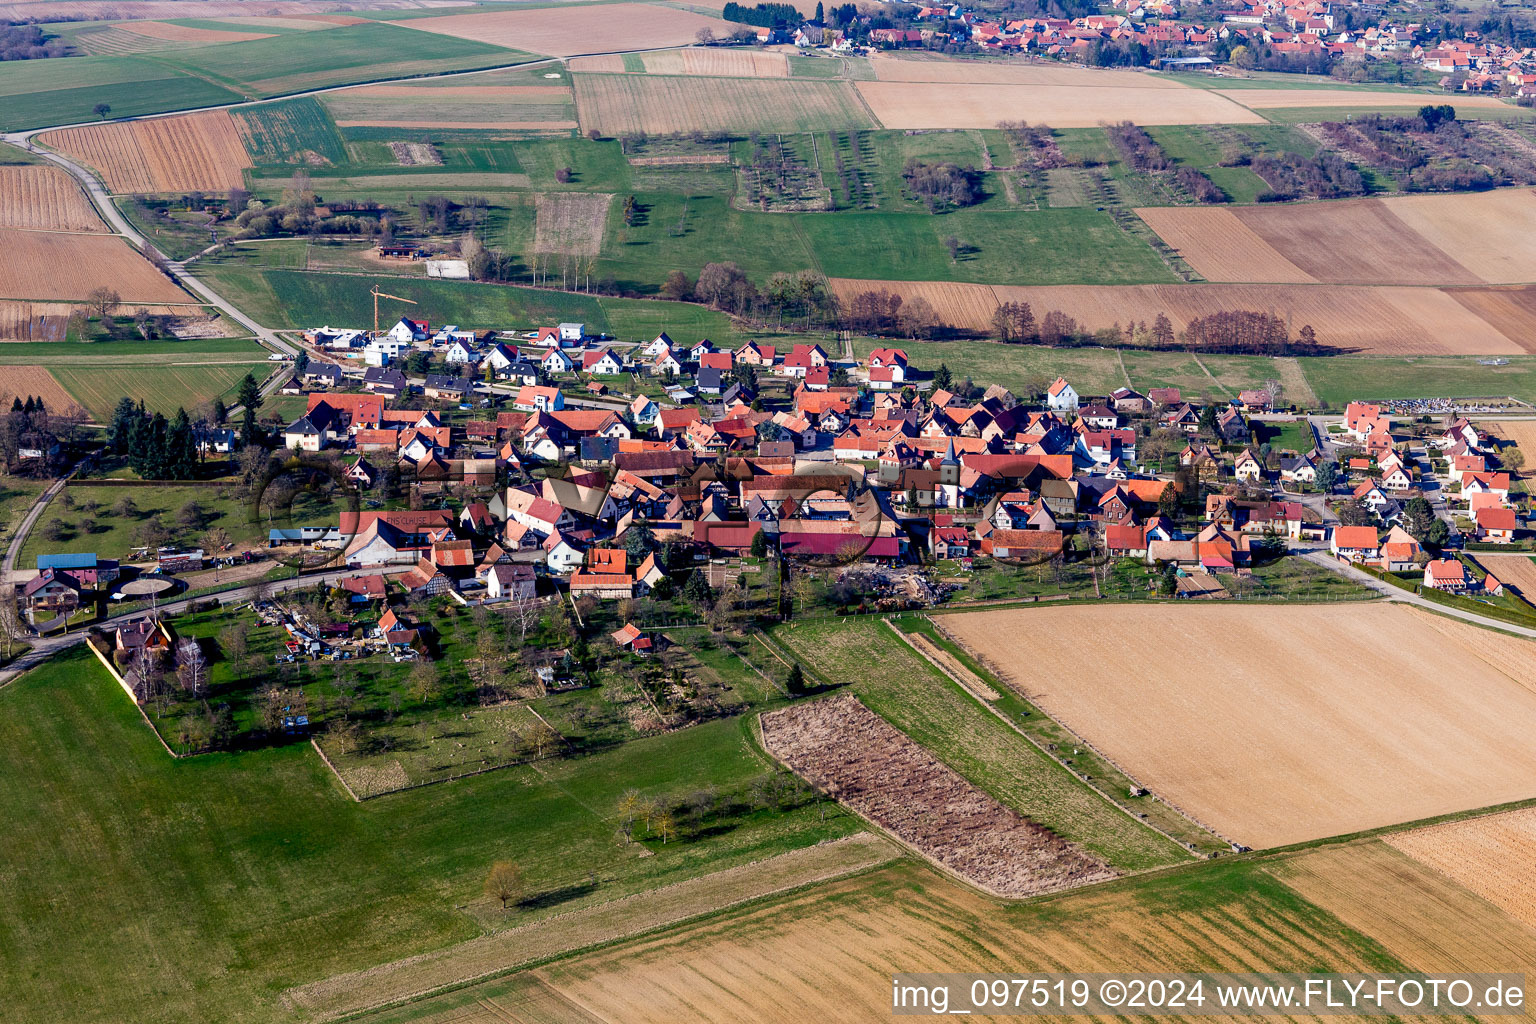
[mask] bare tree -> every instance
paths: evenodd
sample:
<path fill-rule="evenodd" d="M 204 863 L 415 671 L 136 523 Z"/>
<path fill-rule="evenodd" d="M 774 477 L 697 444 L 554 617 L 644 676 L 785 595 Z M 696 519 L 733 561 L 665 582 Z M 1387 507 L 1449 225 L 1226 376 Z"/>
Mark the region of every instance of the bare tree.
<path fill-rule="evenodd" d="M 17 588 L 13 585 L 0 586 L 0 648 L 7 662 L 11 659 L 24 633 L 24 627 L 17 601 Z"/>
<path fill-rule="evenodd" d="M 101 320 L 106 321 L 121 304 L 121 298 L 118 292 L 108 287 L 102 286 L 91 291 L 86 298 L 87 307 Z"/>
<path fill-rule="evenodd" d="M 520 646 L 525 644 L 528 633 L 537 625 L 542 613 L 542 605 L 532 596 L 520 595 L 513 598 L 504 611 L 504 616 L 510 628 L 516 629 Z"/>
<path fill-rule="evenodd" d="M 509 861 L 497 861 L 491 868 L 486 878 L 485 887 L 486 895 L 499 900 L 503 910 L 509 909 L 509 904 L 515 900 L 520 900 L 525 890 L 525 883 L 522 870 L 517 864 Z"/>
<path fill-rule="evenodd" d="M 178 681 L 183 690 L 195 697 L 201 697 L 206 686 L 208 667 L 206 659 L 198 642 L 193 639 L 183 645 L 180 660 L 176 670 Z"/>

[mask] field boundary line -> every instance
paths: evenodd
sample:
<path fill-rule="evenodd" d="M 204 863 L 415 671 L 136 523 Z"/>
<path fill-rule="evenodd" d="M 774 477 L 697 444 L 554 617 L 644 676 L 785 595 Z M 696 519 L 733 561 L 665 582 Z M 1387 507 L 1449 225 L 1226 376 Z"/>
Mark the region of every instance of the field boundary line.
<path fill-rule="evenodd" d="M 1209 369 L 1200 358 L 1198 354 L 1192 351 L 1191 354 L 1195 362 L 1218 389 L 1226 394 L 1229 399 L 1234 397 L 1230 389 L 1217 378 Z"/>
<path fill-rule="evenodd" d="M 987 659 L 954 636 L 931 617 L 924 615 L 943 636 L 992 674 L 1004 689 L 1017 695 L 1035 707 L 1038 713 L 1049 719 L 1077 742 L 1092 751 L 1132 783 L 1136 783 L 1136 777 L 1116 760 L 1082 737 L 1079 733 L 1047 713 L 1011 684 L 1005 681 L 1006 676 Z M 1200 829 L 1235 848 L 1238 844 L 1228 836 L 1197 818 L 1182 807 L 1163 796 L 1154 794 L 1154 798 L 1177 813 Z M 1186 844 L 1170 836 L 1162 830 L 1136 817 L 1134 813 L 1121 806 L 1091 783 L 1074 772 L 1074 776 L 1093 789 L 1135 820 L 1170 838 L 1180 847 L 1198 859 L 1200 855 Z M 1024 734 L 1031 742 L 1040 747 L 1038 740 Z M 1046 754 L 1062 764 L 1050 751 L 1046 750 Z M 1022 733 L 1014 723 L 1008 722 L 1009 726 Z M 1063 765 L 1070 772 L 1070 766 Z"/>
<path fill-rule="evenodd" d="M 1127 388 L 1134 390 L 1134 385 L 1123 358 L 1124 348 L 1116 348 L 1117 360 L 1123 375 Z"/>
<path fill-rule="evenodd" d="M 1138 816 L 1135 812 L 1116 801 L 1110 794 L 1076 771 L 1038 741 L 1002 714 L 989 702 L 976 693 L 944 665 L 936 661 L 919 647 L 888 618 L 882 618 L 883 622 L 912 650 L 921 658 L 959 686 L 994 717 L 1023 738 L 1081 784 L 1091 790 L 1112 806 L 1137 823 L 1161 835 L 1196 860 L 1206 859 L 1187 844 L 1153 823 Z M 1159 796 L 1155 798 L 1176 811 L 1192 823 L 1219 838 L 1226 838 L 1208 828 Z M 976 656 L 926 616 L 922 617 L 936 629 L 972 657 Z M 1105 758 L 1133 784 L 1137 781 L 1111 760 Z M 1058 720 L 1045 715 L 1060 726 Z M 1002 684 L 1005 689 L 1012 690 L 1006 684 Z M 978 657 L 978 664 L 985 664 Z"/>
<path fill-rule="evenodd" d="M 345 791 L 355 802 L 361 804 L 362 800 L 344 779 L 312 735 L 309 741 L 322 761 Z"/>
<path fill-rule="evenodd" d="M 642 924 L 597 940 L 540 953 L 470 976 L 370 1003 L 310 1015 L 311 1020 L 329 1022 L 355 1018 L 499 978 L 568 957 L 705 920 L 729 910 L 882 867 L 903 857 L 903 848 L 889 839 L 884 832 L 866 830 L 680 881 L 550 917 L 534 923 L 487 934 L 459 943 L 363 970 L 335 976 L 363 981 L 393 967 L 404 967 L 440 956 L 471 943 L 490 943 L 501 938 L 546 928 L 551 923 L 613 910 L 627 904 L 665 896 L 674 890 L 726 875 L 750 877 L 771 863 L 784 864 L 783 857 L 809 861 L 812 854 L 832 848 L 858 850 L 866 847 L 869 854 L 856 863 L 838 865 L 829 870 L 811 872 L 802 878 L 694 913 L 688 913 L 654 924 Z M 305 1007 L 298 995 L 334 980 L 329 978 L 285 990 L 279 998 L 286 1006 L 303 1011 Z"/>

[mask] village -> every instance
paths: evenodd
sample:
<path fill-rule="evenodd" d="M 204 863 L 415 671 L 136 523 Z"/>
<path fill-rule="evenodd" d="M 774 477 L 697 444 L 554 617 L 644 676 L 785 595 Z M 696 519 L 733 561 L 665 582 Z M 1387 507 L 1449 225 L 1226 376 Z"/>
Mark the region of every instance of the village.
<path fill-rule="evenodd" d="M 1361 600 L 1383 584 L 1514 623 L 1532 617 L 1525 600 L 1501 583 L 1484 551 L 1529 550 L 1519 449 L 1455 412 L 1407 416 L 1379 403 L 1351 402 L 1341 417 L 1295 412 L 1261 389 L 1218 403 L 1165 388 L 1083 395 L 1063 376 L 1036 395 L 954 378 L 946 366 L 915 367 L 902 347 L 875 348 L 859 362 L 814 342 L 738 346 L 590 337 L 580 322 L 511 331 L 470 331 L 405 316 L 386 331 L 316 328 L 277 392 L 302 397 L 305 413 L 271 435 L 270 467 L 326 497 L 246 551 L 164 550 L 134 568 L 88 554 L 38 555 L 36 575 L 16 588 L 20 614 L 46 634 L 66 622 L 92 631 L 91 647 L 151 718 L 190 752 L 230 742 L 242 729 L 207 702 L 210 667 L 220 663 L 225 695 L 239 692 L 247 734 L 290 735 L 349 721 L 345 703 L 312 715 L 307 693 L 346 687 L 305 664 L 358 660 L 395 690 L 391 700 L 439 708 L 444 677 L 461 699 L 483 709 L 580 688 L 629 705 L 627 727 L 640 734 L 721 713 L 732 687 L 702 662 L 701 645 L 747 658 L 756 627 L 799 617 L 1055 600 Z M 214 564 L 253 566 L 227 593 L 190 591 L 178 616 L 148 609 L 92 627 L 90 609 L 165 594 Z M 804 686 L 796 663 L 762 650 L 773 686 Z M 327 736 L 338 763 L 365 748 Z M 207 442 L 235 445 L 232 430 Z M 567 742 L 583 728 L 557 728 Z"/>
<path fill-rule="evenodd" d="M 1081 64 L 1150 64 L 1170 70 L 1209 70 L 1230 61 L 1225 73 L 1240 75 L 1247 69 L 1323 71 L 1336 62 L 1393 64 L 1422 71 L 1443 88 L 1523 97 L 1536 96 L 1536 49 L 1485 39 L 1473 28 L 1459 38 L 1442 36 L 1422 19 L 1401 18 L 1356 4 L 1314 0 L 1239 0 L 1221 7 L 1216 19 L 1191 19 L 1176 0 L 1113 0 L 1109 12 L 1070 17 L 1000 18 L 962 5 L 885 4 L 880 12 L 908 27 L 863 28 L 857 35 L 872 49 L 973 47 L 980 52 L 1030 54 Z M 848 52 L 853 49 L 852 28 L 806 24 L 791 31 L 758 28 L 757 43 L 789 42 L 806 51 Z"/>

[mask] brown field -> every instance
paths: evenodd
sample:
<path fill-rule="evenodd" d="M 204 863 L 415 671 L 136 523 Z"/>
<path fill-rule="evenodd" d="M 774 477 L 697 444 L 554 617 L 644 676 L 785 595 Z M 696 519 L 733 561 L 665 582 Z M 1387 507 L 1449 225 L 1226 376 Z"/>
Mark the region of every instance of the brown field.
<path fill-rule="evenodd" d="M 571 90 L 565 85 L 539 86 L 446 86 L 374 85 L 344 91 L 347 97 L 385 97 L 427 101 L 439 98 L 460 97 L 506 102 L 531 101 L 561 102 L 570 99 Z"/>
<path fill-rule="evenodd" d="M 1398 605 L 1351 606 L 1346 613 L 1327 607 L 1121 607 L 1109 616 L 1095 609 L 1064 607 L 970 613 L 945 618 L 945 626 L 1045 711 L 1091 743 L 1152 791 L 1237 842 L 1257 848 L 1304 841 L 1536 796 L 1536 752 L 1524 739 L 1536 725 L 1536 676 L 1530 687 L 1511 675 L 1502 660 L 1529 644 L 1448 620 Z"/>
<path fill-rule="evenodd" d="M 607 135 L 723 130 L 802 131 L 875 126 L 848 82 L 788 79 L 708 79 L 692 76 L 605 75 L 574 75 L 575 95 L 582 129 L 596 129 Z"/>
<path fill-rule="evenodd" d="M 8 409 L 13 398 L 19 397 L 24 401 L 29 396 L 42 398 L 48 409 L 59 412 L 79 407 L 79 403 L 68 393 L 45 367 L 37 365 L 8 365 L 0 375 L 0 399 Z"/>
<path fill-rule="evenodd" d="M 1463 288 L 1446 289 L 1447 294 L 1466 309 L 1512 339 L 1528 338 L 1536 321 L 1536 286 L 1517 287 Z"/>
<path fill-rule="evenodd" d="M 19 301 L 0 301 L 0 342 L 13 342 L 64 341 L 66 321 L 75 307 L 68 303 L 39 303 Z"/>
<path fill-rule="evenodd" d="M 889 129 L 992 128 L 1001 120 L 1043 121 L 1057 128 L 1094 127 L 1103 122 L 1129 120 L 1145 125 L 1265 123 L 1262 117 L 1208 90 L 1170 89 L 1142 85 L 1084 88 L 1074 85 L 1045 85 L 1022 88 L 1015 85 L 955 83 L 938 90 L 923 82 L 877 81 L 856 83 L 856 88 L 882 125 Z"/>
<path fill-rule="evenodd" d="M 429 990 L 498 973 L 522 963 L 546 959 L 561 952 L 606 943 L 774 894 L 862 871 L 895 859 L 901 852 L 886 839 L 869 833 L 860 834 L 706 874 L 604 903 L 589 905 L 519 927 L 512 927 L 403 960 L 305 985 L 283 993 L 284 1002 L 313 1019 L 327 1019 L 410 997 Z"/>
<path fill-rule="evenodd" d="M 469 122 L 453 121 L 451 126 L 456 129 L 468 129 L 538 131 L 569 131 L 577 128 L 577 121 L 503 121 Z M 440 120 L 414 121 L 408 120 L 376 120 L 354 121 L 336 120 L 337 127 L 388 127 L 422 129 L 442 129 L 445 123 Z"/>
<path fill-rule="evenodd" d="M 877 52 L 870 60 L 879 82 L 1013 85 L 1018 86 L 1060 86 L 1076 88 L 1122 88 L 1188 91 L 1190 87 L 1157 74 L 1076 67 L 1056 62 L 1005 62 L 972 60 L 918 59 Z"/>
<path fill-rule="evenodd" d="M 1321 281 L 1332 283 L 1410 285 L 1477 285 L 1485 282 L 1392 214 L 1391 209 L 1379 200 L 1367 199 L 1314 204 L 1248 206 L 1235 212 L 1240 221 L 1301 270 Z"/>
<path fill-rule="evenodd" d="M 108 230 L 76 180 L 61 169 L 47 165 L 0 166 L 0 227 L 81 232 L 104 232 Z"/>
<path fill-rule="evenodd" d="M 543 9 L 490 11 L 395 21 L 395 25 L 503 46 L 523 51 L 554 56 L 611 51 L 637 50 L 692 44 L 701 29 L 708 28 L 720 36 L 729 35 L 736 27 L 722 20 L 672 8 L 638 3 L 620 3 L 608 5 L 565 6 Z"/>
<path fill-rule="evenodd" d="M 1374 939 L 1398 960 L 1416 970 L 1430 972 L 1445 971 L 1536 972 L 1536 931 L 1503 912 L 1496 906 L 1382 842 L 1367 841 L 1320 849 L 1278 861 L 1270 870 L 1274 876 L 1348 926 Z"/>
<path fill-rule="evenodd" d="M 1529 605 L 1536 606 L 1536 563 L 1528 557 L 1521 555 L 1506 557 L 1490 557 L 1480 553 L 1475 559 L 1482 568 L 1492 573 L 1511 591 L 1516 594 Z"/>
<path fill-rule="evenodd" d="M 1369 354 L 1493 354 L 1516 355 L 1530 351 L 1455 298 L 1461 292 L 1423 287 L 1380 287 L 1337 285 L 1192 284 L 1115 286 L 998 286 L 960 283 L 832 279 L 833 290 L 845 301 L 862 291 L 885 288 L 906 298 L 922 294 L 949 325 L 987 332 L 995 306 L 1005 301 L 1028 301 L 1037 313 L 1057 308 L 1091 330 L 1134 319 L 1152 321 L 1160 311 L 1166 313 L 1178 331 L 1193 318 L 1224 310 L 1260 310 L 1287 318 L 1295 331 L 1310 323 L 1321 343 Z M 1536 348 L 1536 313 L 1534 309 L 1521 333 L 1514 335 Z"/>
<path fill-rule="evenodd" d="M 48 3 L 48 18 L 59 21 L 166 19 L 185 18 L 189 15 L 187 0 L 10 0 L 0 4 L 0 20 L 37 19 L 38 3 Z M 314 15 L 315 5 L 307 0 L 198 0 L 195 16 L 202 18 L 222 18 L 252 14 L 305 14 L 312 20 L 320 20 L 320 16 Z M 415 9 L 463 6 L 463 0 L 365 0 L 351 4 L 354 8 L 378 10 Z"/>
<path fill-rule="evenodd" d="M 1435 101 L 1435 96 L 1422 93 L 1401 93 L 1365 90 L 1335 89 L 1242 89 L 1238 90 L 1216 90 L 1223 96 L 1252 109 L 1363 107 L 1419 107 Z M 1492 96 L 1456 95 L 1457 109 L 1509 109 L 1509 105 Z"/>
<path fill-rule="evenodd" d="M 610 194 L 586 193 L 542 193 L 537 197 L 534 247 L 537 252 L 567 253 L 575 255 L 596 256 L 601 250 L 608 214 L 614 197 Z"/>
<path fill-rule="evenodd" d="M 1283 256 L 1250 228 L 1231 209 L 1204 207 L 1157 207 L 1135 209 L 1136 214 L 1203 277 L 1210 281 L 1231 282 L 1316 283 L 1316 279 Z"/>
<path fill-rule="evenodd" d="M 788 64 L 784 54 L 773 51 L 711 48 L 688 48 L 644 54 L 643 60 L 647 72 L 653 74 L 679 74 L 724 77 L 756 77 L 779 78 L 788 77 Z"/>
<path fill-rule="evenodd" d="M 1020 897 L 1061 890 L 1112 878 L 1116 874 L 1104 861 L 1014 811 L 980 789 L 851 696 L 835 696 L 765 713 L 761 720 L 764 748 L 818 787 L 922 853 L 973 884 L 999 896 Z"/>
<path fill-rule="evenodd" d="M 1358 936 L 1339 926 L 1337 919 L 1306 906 L 1270 878 L 1238 895 L 1197 897 L 1190 891 L 1116 885 L 1072 892 L 1023 907 L 1002 907 L 908 862 L 858 879 L 844 880 L 768 906 L 741 911 L 691 928 L 543 967 L 533 974 L 597 1019 L 638 1024 L 816 1021 L 831 1024 L 861 1024 L 890 1015 L 892 974 L 899 972 L 1313 970 L 1374 970 Z"/>
<path fill-rule="evenodd" d="M 252 166 L 234 121 L 225 109 L 128 122 L 84 126 L 43 133 L 40 141 L 96 169 L 113 194 L 193 191 L 221 191 L 243 186 L 242 170 Z"/>
<path fill-rule="evenodd" d="M 817 0 L 786 0 L 806 17 L 810 17 L 814 14 Z M 727 0 L 697 0 L 689 4 L 691 6 L 712 9 L 718 11 L 722 10 Z"/>
<path fill-rule="evenodd" d="M 1422 828 L 1385 837 L 1384 842 L 1484 898 L 1527 926 L 1536 927 L 1536 888 L 1528 870 L 1536 857 L 1536 807 Z"/>
<path fill-rule="evenodd" d="M 188 296 L 123 240 L 109 235 L 42 232 L 0 229 L 0 298 L 59 300 L 82 299 L 97 287 L 108 286 L 117 290 L 125 302 L 156 302 L 179 303 L 189 301 Z"/>
<path fill-rule="evenodd" d="M 627 72 L 622 55 L 618 53 L 586 56 L 574 58 L 568 62 L 569 69 L 573 72 L 609 73 L 619 74 Z"/>
<path fill-rule="evenodd" d="M 1388 209 L 1429 243 L 1437 247 L 1482 279 L 1494 284 L 1536 281 L 1536 190 L 1519 188 L 1460 195 L 1423 195 L 1395 197 L 1383 201 Z"/>
<path fill-rule="evenodd" d="M 217 43 L 246 41 L 273 37 L 270 33 L 254 33 L 208 29 L 177 25 L 154 21 L 134 21 L 119 24 L 114 27 L 152 38 L 166 40 L 200 43 Z"/>

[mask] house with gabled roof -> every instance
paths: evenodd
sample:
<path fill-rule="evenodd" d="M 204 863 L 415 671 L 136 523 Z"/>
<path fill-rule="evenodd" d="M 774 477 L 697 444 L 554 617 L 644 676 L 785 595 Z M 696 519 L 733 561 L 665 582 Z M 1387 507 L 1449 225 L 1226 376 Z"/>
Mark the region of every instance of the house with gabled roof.
<path fill-rule="evenodd" d="M 1376 528 L 1372 526 L 1348 526 L 1340 525 L 1333 528 L 1329 538 L 1329 549 L 1338 558 L 1352 562 L 1375 561 L 1380 557 L 1380 544 Z"/>
<path fill-rule="evenodd" d="M 1475 514 L 1477 540 L 1488 543 L 1505 544 L 1513 542 L 1519 525 L 1515 509 L 1504 507 L 1487 507 L 1478 510 Z"/>
<path fill-rule="evenodd" d="M 1429 561 L 1424 567 L 1423 587 L 1454 593 L 1462 593 L 1469 589 L 1472 581 L 1465 566 L 1461 561 L 1451 558 L 1442 558 Z"/>
<path fill-rule="evenodd" d="M 1075 388 L 1063 377 L 1058 376 L 1048 388 L 1046 394 L 1046 404 L 1051 411 L 1061 415 L 1075 415 L 1078 411 L 1080 403 L 1080 397 Z"/>

